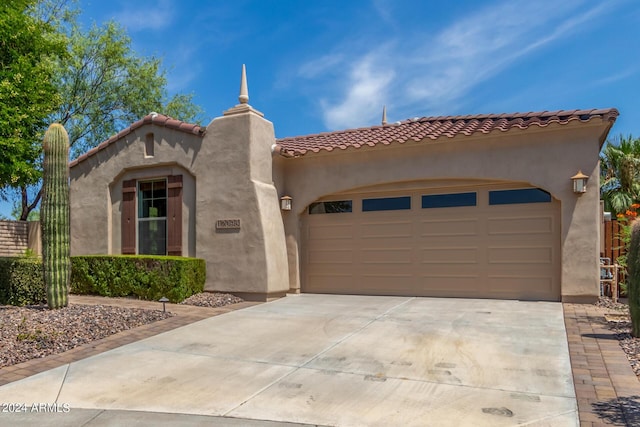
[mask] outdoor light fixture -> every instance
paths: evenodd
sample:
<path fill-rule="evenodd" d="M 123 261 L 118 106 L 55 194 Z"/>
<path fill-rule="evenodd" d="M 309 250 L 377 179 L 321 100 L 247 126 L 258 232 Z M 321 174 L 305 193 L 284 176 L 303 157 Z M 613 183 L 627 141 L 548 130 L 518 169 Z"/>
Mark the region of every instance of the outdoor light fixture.
<path fill-rule="evenodd" d="M 284 196 L 280 198 L 281 208 L 281 210 L 286 211 L 290 211 L 292 208 L 292 198 L 289 196 Z"/>
<path fill-rule="evenodd" d="M 584 174 L 583 174 L 581 170 L 579 170 L 577 174 L 572 177 L 571 178 L 571 179 L 573 183 L 573 189 L 574 193 L 579 194 L 585 193 L 586 191 L 586 186 L 588 178 L 588 176 Z"/>
<path fill-rule="evenodd" d="M 163 296 L 160 300 L 159 298 L 159 302 L 162 302 L 163 306 L 163 312 L 166 312 L 166 308 L 165 304 L 170 301 L 169 299 Z"/>

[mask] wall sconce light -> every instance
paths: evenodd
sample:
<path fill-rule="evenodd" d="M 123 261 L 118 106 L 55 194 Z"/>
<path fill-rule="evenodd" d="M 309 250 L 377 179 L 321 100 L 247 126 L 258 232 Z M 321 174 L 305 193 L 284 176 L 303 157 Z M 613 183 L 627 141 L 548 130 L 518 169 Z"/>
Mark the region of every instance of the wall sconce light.
<path fill-rule="evenodd" d="M 281 210 L 286 211 L 290 211 L 292 208 L 292 198 L 289 196 L 284 196 L 280 198 Z"/>
<path fill-rule="evenodd" d="M 579 194 L 585 193 L 586 191 L 586 186 L 588 178 L 589 177 L 585 175 L 579 170 L 577 174 L 572 177 L 571 178 L 571 179 L 573 183 L 573 189 L 574 193 Z"/>

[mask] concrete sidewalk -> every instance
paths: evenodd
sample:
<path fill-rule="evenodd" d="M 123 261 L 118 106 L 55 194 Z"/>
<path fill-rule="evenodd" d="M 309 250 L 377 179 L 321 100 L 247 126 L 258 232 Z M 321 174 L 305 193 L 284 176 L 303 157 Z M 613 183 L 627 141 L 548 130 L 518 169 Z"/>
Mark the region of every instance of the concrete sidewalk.
<path fill-rule="evenodd" d="M 211 423 L 222 425 L 286 425 L 426 425 L 435 424 L 443 426 L 579 425 L 561 304 L 511 301 L 320 295 L 302 294 L 213 317 L 26 378 L 0 387 L 0 402 L 47 403 L 67 404 L 71 411 L 46 417 L 37 414 L 1 414 L 0 420 L 21 425 L 31 420 L 38 425 L 58 425 L 68 419 L 73 425 L 139 425 Z"/>

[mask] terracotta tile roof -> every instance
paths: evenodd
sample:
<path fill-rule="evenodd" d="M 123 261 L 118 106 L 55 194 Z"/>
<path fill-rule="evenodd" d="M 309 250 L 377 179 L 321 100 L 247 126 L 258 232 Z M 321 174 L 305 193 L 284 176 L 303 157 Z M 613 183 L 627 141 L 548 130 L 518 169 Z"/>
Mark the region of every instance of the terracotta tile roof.
<path fill-rule="evenodd" d="M 394 143 L 417 142 L 427 139 L 433 140 L 445 138 L 453 138 L 459 135 L 467 136 L 497 132 L 505 132 L 515 128 L 526 129 L 532 126 L 545 127 L 554 123 L 563 125 L 573 121 L 588 122 L 593 119 L 609 121 L 611 126 L 619 114 L 615 108 L 610 109 L 570 110 L 503 114 L 456 116 L 425 117 L 411 119 L 393 124 L 310 135 L 277 139 L 276 151 L 287 157 L 296 157 L 311 153 L 317 153 L 322 151 L 345 150 L 349 148 L 359 148 L 365 146 L 388 145 Z"/>
<path fill-rule="evenodd" d="M 97 153 L 137 129 L 147 124 L 151 124 L 168 128 L 199 136 L 204 134 L 206 127 L 202 127 L 198 125 L 186 123 L 161 114 L 151 113 L 128 127 L 77 158 L 69 163 L 69 166 L 72 167 Z"/>

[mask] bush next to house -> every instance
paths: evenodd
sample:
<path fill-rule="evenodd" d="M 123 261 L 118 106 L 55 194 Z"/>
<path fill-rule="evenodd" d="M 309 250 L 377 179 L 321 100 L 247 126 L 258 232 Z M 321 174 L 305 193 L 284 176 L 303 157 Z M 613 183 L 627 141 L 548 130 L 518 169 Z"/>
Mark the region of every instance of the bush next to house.
<path fill-rule="evenodd" d="M 71 292 L 78 294 L 90 294 L 114 297 L 133 296 L 147 300 L 157 300 L 164 296 L 172 302 L 179 302 L 194 294 L 203 291 L 206 274 L 206 265 L 204 260 L 195 258 L 164 256 L 133 256 L 94 255 L 90 256 L 72 256 L 71 287 Z"/>
<path fill-rule="evenodd" d="M 42 263 L 40 259 L 28 257 L 4 257 L 0 259 L 0 304 L 5 305 L 23 306 L 27 305 L 42 304 L 46 302 L 46 293 L 43 279 L 42 268 Z"/>
<path fill-rule="evenodd" d="M 627 260 L 627 266 L 629 275 L 628 286 L 628 301 L 632 324 L 632 335 L 635 337 L 640 337 L 640 220 L 635 220 L 631 226 L 631 236 L 628 249 Z"/>

